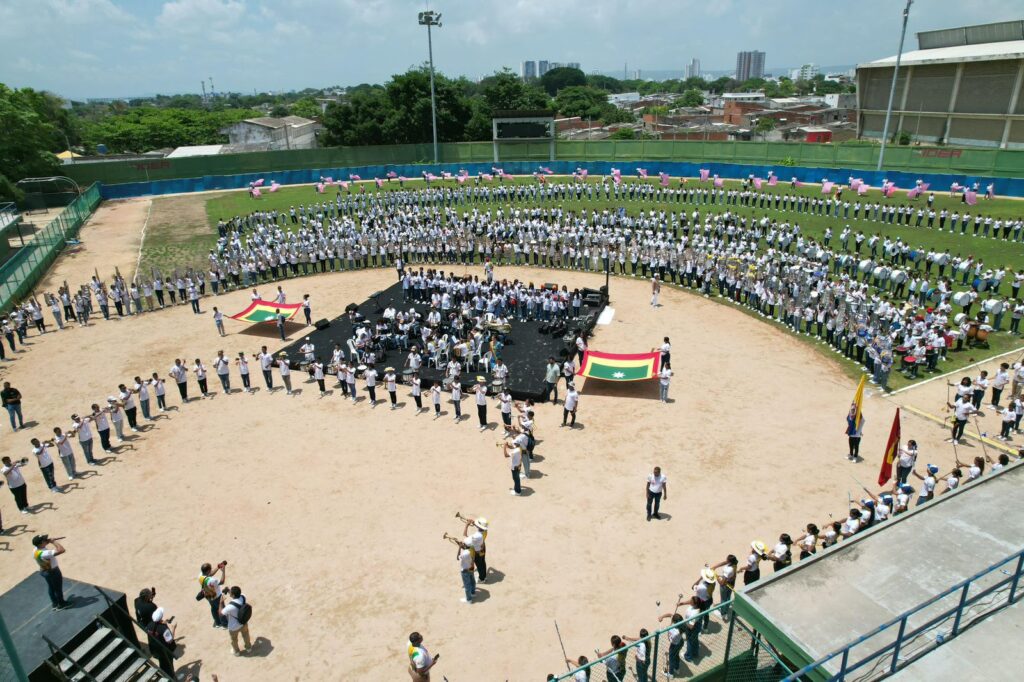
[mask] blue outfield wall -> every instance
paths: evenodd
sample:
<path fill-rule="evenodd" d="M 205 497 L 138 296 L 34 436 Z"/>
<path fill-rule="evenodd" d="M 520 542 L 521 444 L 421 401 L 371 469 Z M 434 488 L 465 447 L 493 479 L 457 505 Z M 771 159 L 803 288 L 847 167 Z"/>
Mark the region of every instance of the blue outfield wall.
<path fill-rule="evenodd" d="M 209 176 L 100 186 L 103 199 L 119 199 L 143 196 L 248 188 L 250 182 L 263 178 L 268 186 L 272 180 L 284 185 L 314 184 L 322 177 L 347 178 L 353 174 L 368 180 L 393 172 L 411 179 L 420 179 L 424 171 L 456 173 L 463 169 L 471 174 L 488 173 L 496 165 L 512 175 L 530 175 L 543 166 L 560 175 L 567 175 L 582 167 L 594 175 L 608 175 L 615 166 L 626 176 L 636 176 L 637 168 L 645 168 L 652 177 L 663 171 L 674 177 L 698 177 L 700 169 L 707 169 L 725 179 L 741 179 L 752 175 L 767 179 L 769 171 L 774 171 L 780 182 L 788 182 L 793 178 L 806 183 L 819 183 L 824 179 L 844 185 L 850 177 L 859 178 L 873 188 L 880 188 L 885 179 L 895 183 L 898 188 L 909 189 L 915 186 L 917 179 L 930 184 L 934 191 L 947 191 L 954 182 L 967 186 L 979 182 L 982 190 L 990 183 L 994 184 L 996 195 L 1024 198 L 1024 178 L 993 178 L 967 175 L 921 174 L 896 171 L 868 171 L 837 168 L 799 167 L 763 165 L 759 166 L 721 163 L 666 162 L 662 161 L 639 162 L 509 161 L 497 163 L 377 165 L 343 168 L 309 169 L 223 176 Z"/>

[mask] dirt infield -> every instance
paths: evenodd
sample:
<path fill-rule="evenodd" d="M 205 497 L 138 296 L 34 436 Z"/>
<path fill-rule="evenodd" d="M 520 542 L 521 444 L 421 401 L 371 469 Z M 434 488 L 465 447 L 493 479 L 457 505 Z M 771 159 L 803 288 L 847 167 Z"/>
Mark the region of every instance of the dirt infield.
<path fill-rule="evenodd" d="M 34 462 L 28 468 L 30 504 L 53 504 L 28 517 L 17 515 L 7 492 L 0 495 L 9 527 L 22 522 L 2 560 L 4 590 L 32 570 L 29 540 L 37 531 L 68 536 L 65 574 L 129 592 L 155 584 L 160 605 L 176 616 L 187 650 L 178 665 L 197 664 L 226 682 L 247 679 L 404 679 L 404 640 L 411 630 L 424 632 L 430 649 L 444 654 L 435 673 L 453 680 L 535 680 L 563 667 L 552 620 L 557 619 L 572 657 L 606 645 L 609 635 L 655 627 L 655 600 L 667 604 L 694 582 L 701 567 L 748 546 L 844 514 L 848 494 L 858 495 L 853 476 L 869 486 L 875 478 L 895 403 L 915 400 L 914 394 L 865 400 L 864 463 L 847 463 L 843 431 L 853 386 L 836 364 L 752 316 L 686 292 L 662 290 L 662 308 L 651 309 L 644 281 L 612 279 L 613 323 L 597 328 L 591 347 L 609 351 L 645 351 L 671 336 L 675 376 L 668 405 L 658 402 L 656 385 L 640 384 L 617 390 L 584 381 L 577 430 L 560 429 L 561 407 L 539 406 L 537 459 L 523 498 L 509 496 L 510 474 L 495 444 L 500 431 L 478 432 L 474 422 L 415 415 L 403 390 L 401 410 L 343 402 L 337 393 L 324 398 L 294 375 L 302 394 L 221 395 L 183 405 L 169 385 L 171 411 L 129 438 L 114 457 L 62 495 L 47 493 Z M 204 300 L 204 315 L 193 315 L 188 306 L 33 338 L 30 347 L 11 364 L 6 378 L 22 391 L 30 430 L 5 437 L 12 455 L 29 454 L 29 437 L 49 437 L 52 425 L 69 426 L 69 415 L 113 393 L 117 384 L 157 370 L 164 376 L 175 356 L 210 362 L 217 350 L 255 352 L 261 344 L 281 346 L 272 333 L 261 338 L 228 319 L 229 337 L 218 338 L 209 312 L 213 304 L 230 314 L 248 304 L 247 291 Z M 226 633 L 212 629 L 207 607 L 193 600 L 199 563 L 229 559 L 227 583 L 241 585 L 254 606 L 255 661 L 231 656 Z M 463 605 L 454 549 L 440 536 L 461 531 L 455 512 L 489 517 L 488 559 L 495 577 L 480 588 L 482 603 Z M 391 269 L 317 276 L 282 283 L 292 301 L 310 292 L 316 317 L 340 315 L 345 304 L 394 282 Z M 903 434 L 920 442 L 923 461 L 954 462 L 943 432 L 923 418 L 906 414 Z M 644 517 L 643 478 L 657 464 L 670 478 L 665 521 L 646 523 Z M 497 276 L 599 287 L 603 275 L 499 267 Z M 116 261 L 89 224 L 82 237 L 99 259 L 58 264 L 52 279 L 60 282 L 73 264 L 84 272 Z"/>
<path fill-rule="evenodd" d="M 134 272 L 142 238 L 142 230 L 151 205 L 150 198 L 145 198 L 103 203 L 80 230 L 81 245 L 66 247 L 44 278 L 36 288 L 36 293 L 55 292 L 66 280 L 73 289 L 88 282 L 97 270 L 102 279 L 109 280 L 117 267 L 126 278 Z"/>

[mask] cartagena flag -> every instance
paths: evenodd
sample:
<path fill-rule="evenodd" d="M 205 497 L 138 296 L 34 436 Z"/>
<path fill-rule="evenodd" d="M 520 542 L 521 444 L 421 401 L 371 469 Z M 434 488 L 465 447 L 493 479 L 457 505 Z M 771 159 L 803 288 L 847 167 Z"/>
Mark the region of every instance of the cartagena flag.
<path fill-rule="evenodd" d="M 587 350 L 577 374 L 584 377 L 612 381 L 634 381 L 655 378 L 659 372 L 660 352 L 633 354 L 618 354 Z"/>
<path fill-rule="evenodd" d="M 898 455 L 901 437 L 900 411 L 897 407 L 895 414 L 894 420 L 886 447 L 879 475 L 878 481 L 879 487 L 884 485 L 892 478 L 893 465 Z"/>
<path fill-rule="evenodd" d="M 848 425 L 854 428 L 855 431 L 859 431 L 863 427 L 864 419 L 862 411 L 863 395 L 867 377 L 866 375 L 862 375 L 856 390 L 854 398 L 851 404 L 847 419 Z"/>

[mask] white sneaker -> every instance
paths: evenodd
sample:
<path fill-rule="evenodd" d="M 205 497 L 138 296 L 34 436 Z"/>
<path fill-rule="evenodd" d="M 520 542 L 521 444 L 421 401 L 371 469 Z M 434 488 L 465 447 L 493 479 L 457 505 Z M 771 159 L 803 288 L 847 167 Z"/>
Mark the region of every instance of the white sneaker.
<path fill-rule="evenodd" d="M 68 476 L 68 481 L 74 481 L 75 479 L 75 477 L 73 476 Z"/>
<path fill-rule="evenodd" d="M 131 427 L 131 431 L 134 432 L 138 432 L 138 429 L 133 427 L 132 429 Z"/>
<path fill-rule="evenodd" d="M 462 598 L 460 598 L 460 602 L 463 603 L 471 604 L 472 602 L 472 600 L 468 600 L 464 597 Z"/>
<path fill-rule="evenodd" d="M 479 431 L 483 432 L 484 431 L 486 430 L 487 426 L 485 425 L 481 426 L 480 425 Z"/>

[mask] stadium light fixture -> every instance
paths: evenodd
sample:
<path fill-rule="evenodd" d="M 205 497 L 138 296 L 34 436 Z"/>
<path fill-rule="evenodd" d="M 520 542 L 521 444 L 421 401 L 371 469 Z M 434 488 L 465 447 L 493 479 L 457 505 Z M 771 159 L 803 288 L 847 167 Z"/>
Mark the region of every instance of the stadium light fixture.
<path fill-rule="evenodd" d="M 898 75 L 904 44 L 910 8 L 912 4 L 913 0 L 908 0 L 902 14 L 902 27 L 900 40 L 892 80 L 888 104 L 884 124 L 880 150 L 877 167 L 878 172 L 883 169 L 884 156 L 888 139 L 888 135 L 895 95 Z"/>
<path fill-rule="evenodd" d="M 427 27 L 428 39 L 428 50 L 430 81 L 431 109 L 432 121 L 434 162 L 435 164 L 439 161 L 437 128 L 436 117 L 436 102 L 434 78 L 434 68 L 432 54 L 432 39 L 431 26 L 441 27 L 441 14 L 430 11 L 424 11 L 418 13 L 418 23 Z"/>

